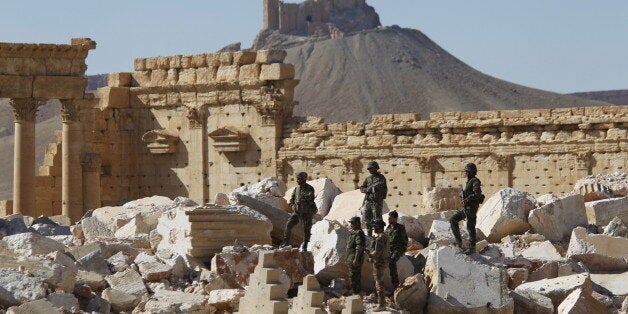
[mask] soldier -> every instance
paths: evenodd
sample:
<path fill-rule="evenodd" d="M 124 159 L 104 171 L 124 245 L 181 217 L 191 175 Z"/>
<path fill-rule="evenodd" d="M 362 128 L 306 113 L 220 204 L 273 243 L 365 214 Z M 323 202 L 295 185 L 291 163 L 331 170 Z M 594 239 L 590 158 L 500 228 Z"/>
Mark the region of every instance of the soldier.
<path fill-rule="evenodd" d="M 484 200 L 484 196 L 481 190 L 481 184 L 480 179 L 476 178 L 477 170 L 476 164 L 469 163 L 465 166 L 465 170 L 468 180 L 462 194 L 463 200 L 463 207 L 457 210 L 453 217 L 450 220 L 452 232 L 456 240 L 456 245 L 462 249 L 462 242 L 458 223 L 462 220 L 466 218 L 467 222 L 467 228 L 469 235 L 470 247 L 464 252 L 468 254 L 475 252 L 476 238 L 476 231 L 475 227 L 476 223 L 476 216 L 479 206 Z"/>
<path fill-rule="evenodd" d="M 390 242 L 390 258 L 389 267 L 391 279 L 394 289 L 399 285 L 399 281 L 397 269 L 397 262 L 406 252 L 408 244 L 408 237 L 406 231 L 405 226 L 397 222 L 398 218 L 398 214 L 395 210 L 389 213 L 388 220 L 389 224 L 386 228 L 386 233 Z"/>
<path fill-rule="evenodd" d="M 379 166 L 377 162 L 372 161 L 368 163 L 367 168 L 371 175 L 367 177 L 360 188 L 361 192 L 366 194 L 365 196 L 363 208 L 364 208 L 364 217 L 369 237 L 371 237 L 373 228 L 372 223 L 374 219 L 382 220 L 382 213 L 383 201 L 386 197 L 387 193 L 387 187 L 386 178 L 382 174 L 378 172 Z"/>
<path fill-rule="evenodd" d="M 346 261 L 349 266 L 351 279 L 351 286 L 354 294 L 359 294 L 361 290 L 361 270 L 365 248 L 365 235 L 361 228 L 361 222 L 359 217 L 353 217 L 349 220 L 351 228 L 351 234 L 347 246 L 347 259 Z"/>
<path fill-rule="evenodd" d="M 371 249 L 369 253 L 370 260 L 373 264 L 373 272 L 378 300 L 378 308 L 374 309 L 374 311 L 383 311 L 386 307 L 384 283 L 384 277 L 385 271 L 388 266 L 390 254 L 390 244 L 388 236 L 384 231 L 385 224 L 383 220 L 379 219 L 373 220 L 373 225 L 376 235 L 375 239 L 371 242 Z"/>
<path fill-rule="evenodd" d="M 300 220 L 303 224 L 304 236 L 303 244 L 301 248 L 302 251 L 306 252 L 311 233 L 313 215 L 317 212 L 317 208 L 314 202 L 315 194 L 314 188 L 310 185 L 306 183 L 308 176 L 306 172 L 299 172 L 296 177 L 298 185 L 295 189 L 293 193 L 289 204 L 292 208 L 294 212 L 287 222 L 285 236 L 283 246 L 288 246 L 289 244 L 292 228 L 297 225 Z"/>

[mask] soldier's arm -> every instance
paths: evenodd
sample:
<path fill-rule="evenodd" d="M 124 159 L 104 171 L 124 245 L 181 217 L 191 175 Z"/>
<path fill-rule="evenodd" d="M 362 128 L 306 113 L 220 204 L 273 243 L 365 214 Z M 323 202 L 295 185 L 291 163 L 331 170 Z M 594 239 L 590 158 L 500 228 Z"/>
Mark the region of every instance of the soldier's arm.
<path fill-rule="evenodd" d="M 364 180 L 362 185 L 359 188 L 362 193 L 367 193 L 368 191 L 368 183 L 367 185 L 368 178 Z"/>
<path fill-rule="evenodd" d="M 312 186 L 305 186 L 302 191 L 300 197 L 300 202 L 303 203 L 307 203 L 315 200 L 315 192 Z"/>
<path fill-rule="evenodd" d="M 294 189 L 292 194 L 291 197 L 289 204 L 291 206 L 293 206 L 295 203 L 297 189 L 295 186 L 295 189 Z"/>
<path fill-rule="evenodd" d="M 363 236 L 361 235 L 359 235 L 356 240 L 356 252 L 355 261 L 358 261 L 360 257 L 361 258 L 364 253 L 365 249 L 365 240 Z"/>
<path fill-rule="evenodd" d="M 480 196 L 482 193 L 481 188 L 481 184 L 479 180 L 474 180 L 472 187 L 472 191 L 471 195 L 467 196 L 467 200 L 472 201 L 479 201 L 480 197 Z"/>

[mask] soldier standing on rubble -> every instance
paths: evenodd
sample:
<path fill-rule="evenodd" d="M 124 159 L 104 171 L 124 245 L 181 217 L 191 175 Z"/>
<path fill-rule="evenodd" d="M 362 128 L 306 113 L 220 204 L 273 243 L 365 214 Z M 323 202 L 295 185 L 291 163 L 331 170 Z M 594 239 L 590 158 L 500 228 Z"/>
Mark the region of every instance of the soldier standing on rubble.
<path fill-rule="evenodd" d="M 408 244 L 408 237 L 406 231 L 405 226 L 397 222 L 398 218 L 398 214 L 395 210 L 389 213 L 388 219 L 389 223 L 385 230 L 390 242 L 390 256 L 389 267 L 392 284 L 394 290 L 399 284 L 399 280 L 397 268 L 397 261 L 405 254 Z"/>
<path fill-rule="evenodd" d="M 360 191 L 366 194 L 363 207 L 364 213 L 364 218 L 367 229 L 367 233 L 371 238 L 373 228 L 372 224 L 373 220 L 382 219 L 382 213 L 383 201 L 386 197 L 388 190 L 385 176 L 379 172 L 379 166 L 377 162 L 372 161 L 368 163 L 367 168 L 371 175 L 367 177 L 360 187 Z"/>
<path fill-rule="evenodd" d="M 476 179 L 477 169 L 476 165 L 472 163 L 468 163 L 465 167 L 465 171 L 468 179 L 466 186 L 462 193 L 463 201 L 463 207 L 457 210 L 453 217 L 450 220 L 452 232 L 456 240 L 456 245 L 462 249 L 462 241 L 458 222 L 466 218 L 467 222 L 466 226 L 469 234 L 470 246 L 465 251 L 465 253 L 470 254 L 475 253 L 476 237 L 476 231 L 475 227 L 476 223 L 476 217 L 479 206 L 484 200 L 484 196 L 481 190 L 481 182 L 477 177 Z"/>
<path fill-rule="evenodd" d="M 346 261 L 350 269 L 351 285 L 354 294 L 358 295 L 361 291 L 361 270 L 364 257 L 365 245 L 365 235 L 361 228 L 361 221 L 359 217 L 353 217 L 348 221 L 350 222 L 351 232 L 347 246 L 347 259 Z"/>
<path fill-rule="evenodd" d="M 289 246 L 292 228 L 297 225 L 300 220 L 303 225 L 304 234 L 303 243 L 301 247 L 301 251 L 307 251 L 307 246 L 310 238 L 312 225 L 312 219 L 317 210 L 314 200 L 315 196 L 315 191 L 313 187 L 306 182 L 308 177 L 307 173 L 301 172 L 296 175 L 298 185 L 295 189 L 293 193 L 289 204 L 294 212 L 289 219 L 287 223 L 283 246 Z"/>
<path fill-rule="evenodd" d="M 373 273 L 378 300 L 378 308 L 374 309 L 374 311 L 382 311 L 386 309 L 385 291 L 384 284 L 384 277 L 385 271 L 388 267 L 390 255 L 390 242 L 388 236 L 384 230 L 385 225 L 384 221 L 380 219 L 373 220 L 373 225 L 376 235 L 371 244 L 371 249 L 369 253 L 370 260 L 373 264 Z"/>

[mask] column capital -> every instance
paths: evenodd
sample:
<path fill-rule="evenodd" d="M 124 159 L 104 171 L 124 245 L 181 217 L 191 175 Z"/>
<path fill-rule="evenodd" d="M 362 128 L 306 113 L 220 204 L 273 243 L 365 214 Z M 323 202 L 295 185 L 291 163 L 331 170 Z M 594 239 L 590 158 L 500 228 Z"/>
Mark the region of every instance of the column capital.
<path fill-rule="evenodd" d="M 43 105 L 46 101 L 30 98 L 22 98 L 20 99 L 10 99 L 9 104 L 13 107 L 14 117 L 16 122 L 34 122 L 36 118 L 36 114 L 39 106 Z"/>
<path fill-rule="evenodd" d="M 188 119 L 190 129 L 195 129 L 202 128 L 205 123 L 206 114 L 205 112 L 205 108 L 203 107 L 186 107 L 186 115 Z"/>
<path fill-rule="evenodd" d="M 60 100 L 62 106 L 61 110 L 62 122 L 66 123 L 71 122 L 78 122 L 79 118 L 79 109 L 72 99 L 68 99 L 70 100 Z"/>
<path fill-rule="evenodd" d="M 500 154 L 494 153 L 490 155 L 491 159 L 494 161 L 496 166 L 497 166 L 497 170 L 508 170 L 511 168 L 514 161 L 514 157 L 512 155 L 508 154 Z"/>

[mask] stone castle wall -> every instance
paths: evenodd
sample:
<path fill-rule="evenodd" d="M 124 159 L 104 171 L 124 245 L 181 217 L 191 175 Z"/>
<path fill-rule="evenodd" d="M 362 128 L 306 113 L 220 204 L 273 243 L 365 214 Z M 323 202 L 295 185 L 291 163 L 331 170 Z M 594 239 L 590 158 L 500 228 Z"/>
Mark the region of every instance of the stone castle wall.
<path fill-rule="evenodd" d="M 389 207 L 410 214 L 418 214 L 422 206 L 423 194 L 432 187 L 462 187 L 466 180 L 463 169 L 466 162 L 475 162 L 479 169 L 478 177 L 482 180 L 485 195 L 490 195 L 507 186 L 532 193 L 537 196 L 547 193 L 567 193 L 571 191 L 576 180 L 593 173 L 607 173 L 626 170 L 628 166 L 628 106 L 569 108 L 562 109 L 432 113 L 429 120 L 420 120 L 419 115 L 409 114 L 375 115 L 369 124 L 353 122 L 326 124 L 321 119 L 309 118 L 306 122 L 286 128 L 283 145 L 278 154 L 278 166 L 283 179 L 293 184 L 293 174 L 303 170 L 311 173 L 314 178 L 329 177 L 344 191 L 355 189 L 367 177 L 366 164 L 371 160 L 377 160 L 389 182 L 389 194 L 387 200 Z"/>

